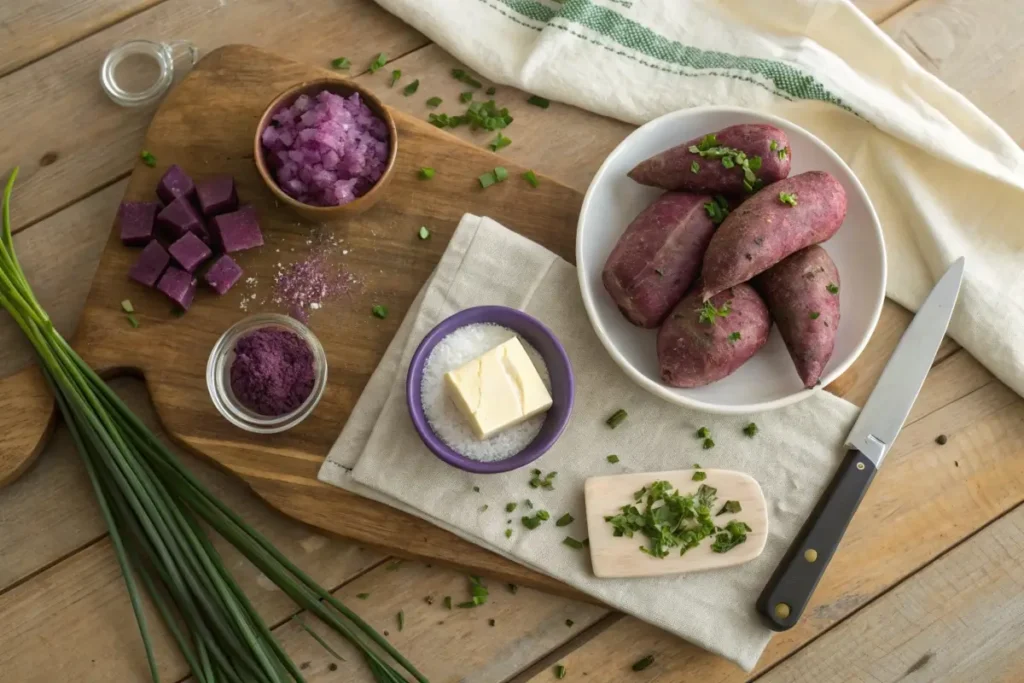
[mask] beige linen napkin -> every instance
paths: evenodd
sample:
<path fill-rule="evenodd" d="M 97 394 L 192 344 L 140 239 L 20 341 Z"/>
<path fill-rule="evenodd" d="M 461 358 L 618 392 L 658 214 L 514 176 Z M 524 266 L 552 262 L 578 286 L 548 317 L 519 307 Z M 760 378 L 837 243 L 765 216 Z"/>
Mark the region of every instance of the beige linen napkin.
<path fill-rule="evenodd" d="M 758 594 L 838 465 L 844 438 L 857 412 L 854 405 L 823 392 L 789 408 L 754 416 L 730 417 L 705 414 L 661 401 L 634 384 L 611 360 L 590 326 L 579 293 L 575 268 L 544 248 L 487 218 L 465 215 L 432 277 L 418 296 L 321 469 L 319 479 L 419 516 L 476 544 L 559 579 L 617 609 L 656 625 L 751 670 L 772 633 L 760 623 L 753 607 Z M 548 325 L 566 347 L 576 377 L 575 412 L 561 439 L 533 466 L 558 473 L 553 492 L 528 488 L 529 468 L 496 475 L 473 475 L 445 464 L 430 453 L 416 435 L 406 409 L 404 388 L 409 359 L 422 337 L 440 321 L 459 310 L 486 303 L 520 308 Z M 635 579 L 596 579 L 590 569 L 589 554 L 561 545 L 565 536 L 586 537 L 583 484 L 587 476 L 689 468 L 698 461 L 703 467 L 734 469 L 749 473 L 759 481 L 768 501 L 769 535 L 763 555 L 750 563 L 722 570 L 664 577 Z M 549 511 L 553 519 L 532 532 L 520 525 L 523 499 Z M 694 432 L 703 425 L 712 430 L 716 447 L 704 451 Z M 618 408 L 628 409 L 629 419 L 613 431 L 604 420 Z M 756 438 L 747 438 L 741 430 L 752 418 L 760 428 Z M 552 521 L 568 511 L 577 521 L 560 529 Z M 515 514 L 504 511 L 507 502 L 521 503 Z M 508 519 L 512 519 L 513 538 L 504 537 Z M 608 454 L 619 454 L 619 464 L 607 463 Z"/>

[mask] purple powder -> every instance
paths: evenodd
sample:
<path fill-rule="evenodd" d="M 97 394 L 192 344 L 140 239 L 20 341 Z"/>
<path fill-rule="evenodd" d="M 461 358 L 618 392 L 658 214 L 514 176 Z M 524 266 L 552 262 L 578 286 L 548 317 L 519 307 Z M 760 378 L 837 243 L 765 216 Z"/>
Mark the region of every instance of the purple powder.
<path fill-rule="evenodd" d="M 268 327 L 251 332 L 240 339 L 235 346 L 235 357 L 230 369 L 231 388 L 238 400 L 248 408 L 263 416 L 275 417 L 289 413 L 298 408 L 312 393 L 315 380 L 315 368 L 313 352 L 305 341 L 295 333 L 284 329 Z"/>

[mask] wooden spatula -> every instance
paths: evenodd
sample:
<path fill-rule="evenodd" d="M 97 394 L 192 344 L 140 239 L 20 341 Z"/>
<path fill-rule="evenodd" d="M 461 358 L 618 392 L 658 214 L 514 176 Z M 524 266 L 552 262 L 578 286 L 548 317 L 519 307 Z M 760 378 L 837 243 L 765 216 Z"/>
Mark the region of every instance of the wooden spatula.
<path fill-rule="evenodd" d="M 694 469 L 667 472 L 637 473 L 589 478 L 585 483 L 585 502 L 593 573 L 600 578 L 651 576 L 714 569 L 742 564 L 756 558 L 763 550 L 767 539 L 768 523 L 766 503 L 759 484 L 747 474 L 735 471 L 714 469 L 698 470 L 706 473 L 706 480 L 693 481 Z M 631 538 L 614 536 L 612 526 L 604 518 L 618 514 L 624 505 L 635 504 L 634 493 L 660 480 L 668 481 L 683 495 L 696 493 L 701 483 L 717 489 L 715 508 L 711 511 L 716 525 L 724 527 L 730 520 L 736 519 L 747 523 L 752 529 L 747 535 L 746 541 L 723 553 L 712 552 L 713 538 L 707 539 L 681 556 L 678 550 L 671 551 L 667 557 L 658 559 L 640 551 L 639 546 L 648 544 L 648 538 L 639 532 Z M 740 502 L 741 512 L 716 515 L 729 499 Z M 637 504 L 641 513 L 646 505 Z"/>

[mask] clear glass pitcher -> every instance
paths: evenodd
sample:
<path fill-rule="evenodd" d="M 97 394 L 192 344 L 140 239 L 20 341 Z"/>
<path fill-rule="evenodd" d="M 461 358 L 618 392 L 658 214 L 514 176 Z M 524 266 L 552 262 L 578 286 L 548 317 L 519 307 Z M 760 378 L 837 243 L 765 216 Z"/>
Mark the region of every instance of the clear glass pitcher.
<path fill-rule="evenodd" d="M 121 43 L 110 51 L 102 64 L 100 78 L 103 89 L 113 102 L 126 107 L 137 107 L 146 106 L 159 100 L 175 81 L 175 68 L 184 73 L 194 66 L 199 56 L 198 49 L 188 40 L 178 40 L 165 43 L 139 39 Z"/>

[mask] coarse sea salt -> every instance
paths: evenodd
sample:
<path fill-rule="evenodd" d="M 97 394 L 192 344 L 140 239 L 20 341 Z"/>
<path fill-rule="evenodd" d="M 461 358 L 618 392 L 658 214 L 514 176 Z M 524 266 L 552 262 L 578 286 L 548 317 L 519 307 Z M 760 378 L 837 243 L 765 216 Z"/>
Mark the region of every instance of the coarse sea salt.
<path fill-rule="evenodd" d="M 460 327 L 437 343 L 425 362 L 421 387 L 421 400 L 428 423 L 435 434 L 452 449 L 473 460 L 488 462 L 504 460 L 520 452 L 534 440 L 542 428 L 546 415 L 542 413 L 484 440 L 477 439 L 471 428 L 445 390 L 444 374 L 456 369 L 486 352 L 517 336 L 513 330 L 493 323 L 478 323 Z M 520 337 L 521 342 L 547 389 L 551 391 L 549 371 L 541 356 L 533 347 Z"/>

